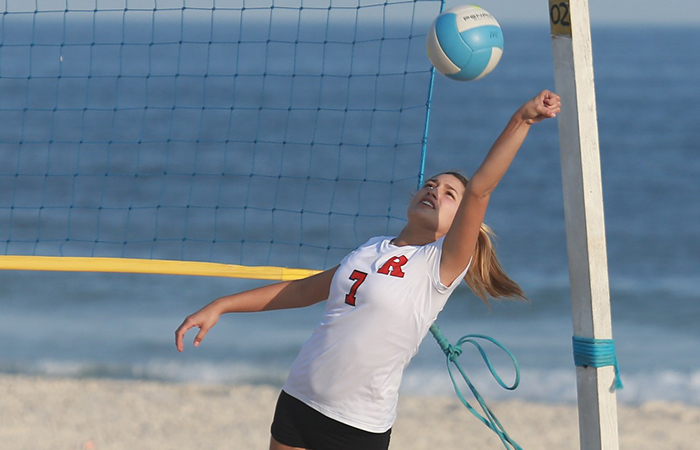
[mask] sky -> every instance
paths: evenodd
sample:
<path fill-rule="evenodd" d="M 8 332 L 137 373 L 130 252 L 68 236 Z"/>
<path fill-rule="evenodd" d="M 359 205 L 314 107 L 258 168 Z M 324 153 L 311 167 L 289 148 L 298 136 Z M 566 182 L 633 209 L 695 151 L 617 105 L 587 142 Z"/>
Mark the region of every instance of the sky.
<path fill-rule="evenodd" d="M 661 24 L 667 26 L 675 23 L 685 25 L 700 25 L 700 0 L 665 0 L 661 1 L 643 0 L 588 0 L 592 26 L 598 25 L 639 25 L 646 24 L 650 25 Z M 446 7 L 472 3 L 482 7 L 493 15 L 502 23 L 524 22 L 529 24 L 541 22 L 548 27 L 548 14 L 549 4 L 548 0 L 446 0 Z"/>

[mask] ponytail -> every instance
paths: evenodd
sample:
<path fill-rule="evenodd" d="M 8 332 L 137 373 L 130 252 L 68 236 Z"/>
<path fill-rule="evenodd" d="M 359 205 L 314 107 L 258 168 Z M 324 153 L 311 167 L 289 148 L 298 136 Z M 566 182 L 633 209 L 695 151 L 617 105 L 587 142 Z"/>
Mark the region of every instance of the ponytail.
<path fill-rule="evenodd" d="M 527 299 L 519 285 L 506 274 L 498 260 L 493 242 L 495 235 L 487 225 L 482 223 L 479 233 L 476 246 L 469 269 L 464 279 L 472 291 L 488 304 L 488 297 L 497 298 Z"/>

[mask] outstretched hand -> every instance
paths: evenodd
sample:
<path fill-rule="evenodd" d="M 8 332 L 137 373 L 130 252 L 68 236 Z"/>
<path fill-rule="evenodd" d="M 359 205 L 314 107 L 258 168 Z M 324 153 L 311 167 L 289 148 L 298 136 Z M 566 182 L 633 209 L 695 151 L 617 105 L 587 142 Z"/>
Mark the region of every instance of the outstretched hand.
<path fill-rule="evenodd" d="M 193 314 L 187 317 L 175 332 L 175 342 L 177 350 L 181 352 L 183 351 L 183 339 L 188 330 L 192 328 L 199 328 L 199 333 L 195 336 L 194 343 L 195 348 L 199 345 L 207 333 L 217 322 L 220 316 L 219 312 L 215 311 L 211 304 Z"/>
<path fill-rule="evenodd" d="M 548 90 L 544 90 L 527 102 L 520 108 L 519 113 L 522 119 L 529 124 L 537 123 L 548 118 L 554 118 L 561 111 L 561 101 L 558 95 Z"/>

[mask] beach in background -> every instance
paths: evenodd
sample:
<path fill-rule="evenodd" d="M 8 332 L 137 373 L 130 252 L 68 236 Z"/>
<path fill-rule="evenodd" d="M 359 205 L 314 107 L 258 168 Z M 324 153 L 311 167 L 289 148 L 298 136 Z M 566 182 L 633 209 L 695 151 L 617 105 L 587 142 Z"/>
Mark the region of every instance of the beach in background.
<path fill-rule="evenodd" d="M 278 390 L 269 386 L 177 384 L 146 381 L 53 379 L 0 375 L 0 393 L 3 403 L 0 413 L 0 438 L 3 448 L 18 450 L 107 450 L 140 449 L 176 450 L 184 448 L 231 449 L 265 449 L 269 441 L 269 427 Z M 455 397 L 407 395 L 400 400 L 398 418 L 392 432 L 392 448 L 404 450 L 447 449 L 497 449 L 503 447 L 498 438 L 462 406 Z M 619 409 L 620 449 L 640 450 L 695 450 L 700 436 L 700 408 L 670 402 L 650 402 L 636 407 L 622 405 Z M 513 400 L 493 404 L 492 408 L 514 440 L 525 449 L 579 450 L 576 406 Z"/>

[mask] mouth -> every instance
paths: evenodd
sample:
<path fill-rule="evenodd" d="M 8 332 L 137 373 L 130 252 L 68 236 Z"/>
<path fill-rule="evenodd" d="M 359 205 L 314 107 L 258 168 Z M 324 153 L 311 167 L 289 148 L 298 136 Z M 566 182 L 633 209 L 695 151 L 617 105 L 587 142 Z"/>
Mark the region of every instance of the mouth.
<path fill-rule="evenodd" d="M 431 209 L 435 209 L 435 205 L 430 200 L 426 199 L 422 201 L 421 200 L 420 204 L 424 205 L 431 208 Z"/>

